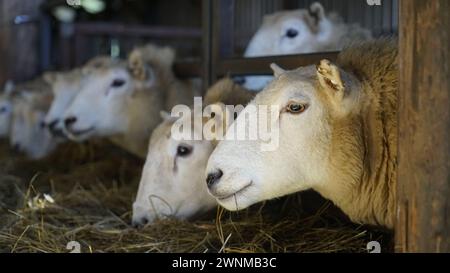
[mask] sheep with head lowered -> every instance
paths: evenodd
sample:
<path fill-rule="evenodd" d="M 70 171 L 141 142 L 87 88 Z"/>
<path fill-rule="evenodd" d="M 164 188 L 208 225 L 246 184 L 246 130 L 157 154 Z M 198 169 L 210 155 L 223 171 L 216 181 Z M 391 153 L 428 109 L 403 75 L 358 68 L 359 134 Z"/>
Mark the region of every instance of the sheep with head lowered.
<path fill-rule="evenodd" d="M 300 54 L 309 53 L 331 51 L 339 51 L 346 45 L 356 40 L 368 40 L 372 38 L 371 32 L 363 28 L 356 24 L 346 24 L 338 14 L 334 13 L 327 14 L 320 3 L 316 2 L 311 5 L 309 9 L 302 9 L 285 11 L 281 11 L 265 16 L 262 24 L 249 43 L 244 54 L 245 57 L 256 57 L 278 55 Z M 244 86 L 249 89 L 256 90 L 260 90 L 274 78 L 270 76 L 249 76 L 244 78 L 245 81 Z"/>
<path fill-rule="evenodd" d="M 142 158 L 146 158 L 148 141 L 152 131 L 160 122 L 160 111 L 166 109 L 167 105 L 176 104 L 176 101 L 168 102 L 172 92 L 177 92 L 181 95 L 176 98 L 183 102 L 183 97 L 193 98 L 196 89 L 189 88 L 190 86 L 182 84 L 174 75 L 172 70 L 175 54 L 171 48 L 148 45 L 144 47 L 135 49 L 130 55 L 127 62 L 118 60 L 105 69 L 98 69 L 94 71 L 86 78 L 82 88 L 64 114 L 64 132 L 71 140 L 82 141 L 94 137 L 107 137 L 126 150 Z"/>
<path fill-rule="evenodd" d="M 207 168 L 207 182 L 210 192 L 223 207 L 232 210 L 243 209 L 257 202 L 274 198 L 309 189 L 313 189 L 342 209 L 354 222 L 384 226 L 392 228 L 394 224 L 397 153 L 397 115 L 398 67 L 396 42 L 389 39 L 382 39 L 374 41 L 356 44 L 342 51 L 335 65 L 327 60 L 322 60 L 319 65 L 302 67 L 291 71 L 285 71 L 273 64 L 276 79 L 264 89 L 241 113 L 233 125 L 243 128 L 249 128 L 245 111 L 267 105 L 278 107 L 279 111 L 271 128 L 278 129 L 278 148 L 268 151 L 261 151 L 262 141 L 249 139 L 221 141 L 211 156 Z"/>
<path fill-rule="evenodd" d="M 163 114 L 164 120 L 154 131 L 150 140 L 147 158 L 143 171 L 136 199 L 133 205 L 133 225 L 137 226 L 152 222 L 156 219 L 169 216 L 181 219 L 185 219 L 202 212 L 209 210 L 217 205 L 213 197 L 208 194 L 204 179 L 204 173 L 208 159 L 217 142 L 217 138 L 209 139 L 203 138 L 203 128 L 202 124 L 191 123 L 191 119 L 200 118 L 203 124 L 212 118 L 194 112 L 186 116 L 182 116 L 179 120 L 167 114 Z M 233 83 L 231 79 L 227 78 L 219 81 L 209 89 L 204 98 L 204 104 L 222 108 L 225 105 L 236 105 L 245 104 L 253 98 L 254 94 Z M 193 130 L 192 134 L 198 136 L 198 140 L 193 139 L 179 139 L 172 136 L 172 129 L 175 123 L 184 120 L 189 120 Z M 219 121 L 218 126 L 225 126 L 223 122 Z M 215 132 L 219 133 L 219 129 Z"/>

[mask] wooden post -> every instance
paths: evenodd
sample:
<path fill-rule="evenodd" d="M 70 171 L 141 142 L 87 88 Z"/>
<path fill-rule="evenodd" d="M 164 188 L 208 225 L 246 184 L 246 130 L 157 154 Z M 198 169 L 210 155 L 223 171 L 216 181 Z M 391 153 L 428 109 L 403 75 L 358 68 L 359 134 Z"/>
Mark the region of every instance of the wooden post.
<path fill-rule="evenodd" d="M 28 80 L 36 76 L 39 72 L 39 27 L 40 11 L 39 7 L 43 0 L 30 1 L 20 0 L 2 0 L 0 3 L 0 50 L 1 54 L 0 63 L 0 89 L 6 80 L 23 81 Z"/>
<path fill-rule="evenodd" d="M 399 144 L 397 200 L 398 204 L 396 227 L 396 252 L 450 252 L 450 173 L 449 169 L 450 143 L 450 0 L 400 0 L 400 51 L 399 61 L 400 67 L 399 82 L 400 86 L 399 97 Z"/>

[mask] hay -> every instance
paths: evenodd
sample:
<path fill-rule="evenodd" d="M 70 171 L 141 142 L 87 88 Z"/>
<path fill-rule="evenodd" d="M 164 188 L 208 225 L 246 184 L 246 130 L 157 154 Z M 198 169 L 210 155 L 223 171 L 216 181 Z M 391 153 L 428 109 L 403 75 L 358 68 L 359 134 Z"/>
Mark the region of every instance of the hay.
<path fill-rule="evenodd" d="M 14 185 L 22 189 L 21 204 L 14 207 L 4 208 L 0 215 L 0 252 L 70 252 L 66 247 L 69 242 L 76 241 L 80 243 L 82 252 L 232 252 L 237 253 L 264 252 L 365 252 L 368 241 L 379 240 L 386 249 L 392 236 L 381 231 L 362 226 L 355 226 L 336 214 L 331 205 L 326 203 L 313 213 L 303 210 L 302 197 L 298 195 L 259 205 L 240 213 L 229 213 L 219 208 L 192 221 L 179 221 L 172 219 L 162 219 L 142 229 L 135 229 L 130 226 L 131 218 L 131 205 L 135 196 L 142 162 L 122 153 L 107 145 L 77 145 L 60 149 L 58 154 L 39 162 L 30 162 L 15 158 L 12 163 L 2 162 L 0 169 Z M 17 178 L 27 182 L 24 186 L 17 186 Z M 26 169 L 27 176 L 19 173 Z M 12 179 L 10 175 L 16 175 L 16 179 Z"/>

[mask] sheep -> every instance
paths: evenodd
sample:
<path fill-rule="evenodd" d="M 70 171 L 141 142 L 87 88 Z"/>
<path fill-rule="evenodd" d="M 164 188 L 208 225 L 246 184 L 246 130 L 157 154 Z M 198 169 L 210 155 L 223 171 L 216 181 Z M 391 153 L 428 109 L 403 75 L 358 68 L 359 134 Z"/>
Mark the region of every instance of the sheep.
<path fill-rule="evenodd" d="M 322 60 L 318 66 L 306 66 L 287 72 L 273 64 L 275 80 L 270 84 L 244 109 L 265 105 L 276 105 L 280 110 L 276 124 L 279 131 L 279 139 L 278 148 L 272 151 L 261 152 L 261 141 L 221 141 L 211 155 L 206 172 L 209 191 L 221 205 L 230 210 L 243 209 L 257 202 L 270 199 L 311 188 L 333 202 L 355 222 L 392 228 L 394 224 L 397 153 L 397 122 L 396 118 L 398 82 L 398 50 L 394 39 L 380 39 L 375 41 L 358 43 L 343 50 L 339 55 L 336 65 L 327 60 Z M 246 116 L 241 113 L 233 125 L 248 127 Z"/>
<path fill-rule="evenodd" d="M 133 205 L 133 225 L 138 226 L 149 223 L 162 216 L 171 216 L 181 219 L 185 219 L 197 214 L 211 209 L 217 205 L 215 199 L 207 193 L 207 189 L 204 183 L 204 172 L 208 159 L 217 141 L 204 140 L 178 140 L 172 137 L 171 132 L 173 126 L 177 119 L 163 113 L 164 120 L 154 131 L 151 137 L 147 156 L 136 199 Z M 204 104 L 209 105 L 221 102 L 227 105 L 234 105 L 245 104 L 253 98 L 255 93 L 245 90 L 230 79 L 226 78 L 219 81 L 209 89 L 204 98 Z M 202 135 L 202 126 L 194 126 L 194 134 Z M 182 118 L 191 119 L 191 115 Z"/>
<path fill-rule="evenodd" d="M 11 146 L 16 150 L 25 153 L 26 156 L 32 159 L 39 159 L 44 157 L 54 150 L 56 146 L 56 141 L 45 127 L 44 119 L 52 101 L 53 97 L 50 88 L 41 77 L 35 80 L 18 86 L 12 99 L 13 107 L 10 133 L 9 137 Z"/>
<path fill-rule="evenodd" d="M 372 34 L 369 30 L 362 28 L 356 24 L 345 24 L 340 16 L 335 13 L 326 14 L 323 7 L 320 3 L 316 2 L 310 5 L 309 10 L 303 9 L 277 12 L 264 17 L 263 22 L 261 26 L 252 38 L 245 51 L 244 57 L 255 57 L 275 55 L 302 54 L 307 53 L 331 51 L 338 51 L 350 42 L 356 40 L 368 40 L 372 38 Z M 245 80 L 244 86 L 249 89 L 256 90 L 260 90 L 273 79 L 271 76 L 249 76 L 244 78 Z"/>
<path fill-rule="evenodd" d="M 171 92 L 178 92 L 181 97 L 193 97 L 195 92 L 179 81 L 174 75 L 171 69 L 175 56 L 174 51 L 170 48 L 163 48 L 152 45 L 148 45 L 144 47 L 135 49 L 130 55 L 127 62 L 118 60 L 106 69 L 101 69 L 91 73 L 72 103 L 63 115 L 64 123 L 64 132 L 71 140 L 82 141 L 94 137 L 106 137 L 116 144 L 135 155 L 145 159 L 149 137 L 152 131 L 161 121 L 159 113 L 168 105 L 177 103 L 177 101 L 169 101 Z"/>
<path fill-rule="evenodd" d="M 0 137 L 3 138 L 8 136 L 10 128 L 12 113 L 13 106 L 11 101 L 11 97 L 14 90 L 14 84 L 10 81 L 8 81 L 5 85 L 3 92 L 3 93 L 0 94 Z"/>
<path fill-rule="evenodd" d="M 82 68 L 77 68 L 67 72 L 46 72 L 43 77 L 49 85 L 50 84 L 54 98 L 50 108 L 45 118 L 45 123 L 51 133 L 61 141 L 66 138 L 63 132 L 63 123 L 62 116 L 67 108 L 68 108 L 78 93 L 80 91 L 85 77 L 99 69 L 107 68 L 113 61 L 109 56 L 99 56 L 90 60 Z"/>

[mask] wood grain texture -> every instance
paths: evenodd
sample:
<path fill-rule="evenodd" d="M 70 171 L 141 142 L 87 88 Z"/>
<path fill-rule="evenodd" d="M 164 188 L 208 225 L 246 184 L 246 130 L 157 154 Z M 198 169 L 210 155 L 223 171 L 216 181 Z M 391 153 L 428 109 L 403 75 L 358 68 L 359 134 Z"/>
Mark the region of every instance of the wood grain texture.
<path fill-rule="evenodd" d="M 399 60 L 400 66 L 399 117 L 399 148 L 397 197 L 398 207 L 396 223 L 396 252 L 450 252 L 450 177 L 449 173 L 450 137 L 450 63 L 450 0 L 401 0 L 400 5 L 400 50 Z"/>

